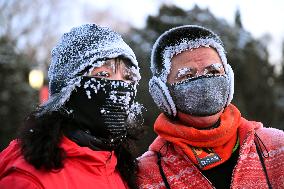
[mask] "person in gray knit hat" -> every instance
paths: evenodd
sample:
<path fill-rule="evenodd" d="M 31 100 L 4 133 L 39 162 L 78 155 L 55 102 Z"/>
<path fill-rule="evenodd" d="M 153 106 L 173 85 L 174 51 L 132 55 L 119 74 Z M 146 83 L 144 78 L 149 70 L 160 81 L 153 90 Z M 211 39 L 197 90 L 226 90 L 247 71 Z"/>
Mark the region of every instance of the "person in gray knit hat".
<path fill-rule="evenodd" d="M 162 112 L 155 121 L 154 129 L 158 136 L 150 146 L 148 151 L 139 158 L 138 184 L 140 188 L 185 188 L 189 189 L 208 188 L 283 188 L 284 178 L 283 154 L 284 142 L 284 132 L 276 129 L 263 127 L 261 123 L 247 120 L 242 117 L 237 107 L 232 104 L 234 89 L 234 73 L 227 60 L 223 44 L 219 36 L 209 29 L 194 25 L 186 25 L 173 28 L 163 33 L 156 41 L 152 49 L 151 62 L 151 69 L 153 76 L 149 82 L 149 91 L 155 103 Z"/>
<path fill-rule="evenodd" d="M 132 49 L 126 44 L 118 33 L 106 27 L 102 27 L 95 24 L 86 24 L 78 27 L 72 28 L 70 32 L 64 34 L 52 51 L 52 58 L 48 73 L 49 81 L 49 98 L 47 102 L 39 106 L 36 111 L 31 114 L 24 123 L 24 127 L 20 130 L 19 139 L 13 141 L 0 155 L 0 182 L 1 188 L 84 188 L 136 188 L 136 176 L 137 162 L 133 156 L 131 147 L 133 142 L 142 129 L 141 105 L 134 101 L 136 94 L 136 88 L 140 77 L 138 63 Z"/>

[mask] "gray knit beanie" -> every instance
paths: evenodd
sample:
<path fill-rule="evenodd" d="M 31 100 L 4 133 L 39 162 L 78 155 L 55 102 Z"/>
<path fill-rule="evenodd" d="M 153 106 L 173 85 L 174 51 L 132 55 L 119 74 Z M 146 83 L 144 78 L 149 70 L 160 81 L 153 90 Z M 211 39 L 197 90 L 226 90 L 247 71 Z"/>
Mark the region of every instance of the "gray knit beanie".
<path fill-rule="evenodd" d="M 140 79 L 138 63 L 134 53 L 130 47 L 126 44 L 118 33 L 106 27 L 102 27 L 95 24 L 86 24 L 78 27 L 72 28 L 70 32 L 64 34 L 52 51 L 52 58 L 48 73 L 49 83 L 49 97 L 48 101 L 40 106 L 39 114 L 43 114 L 49 112 L 56 111 L 61 108 L 64 103 L 68 100 L 75 87 L 80 85 L 80 82 L 84 71 L 88 68 L 92 69 L 103 65 L 107 59 L 121 57 L 129 59 L 133 65 L 133 71 L 135 71 Z"/>

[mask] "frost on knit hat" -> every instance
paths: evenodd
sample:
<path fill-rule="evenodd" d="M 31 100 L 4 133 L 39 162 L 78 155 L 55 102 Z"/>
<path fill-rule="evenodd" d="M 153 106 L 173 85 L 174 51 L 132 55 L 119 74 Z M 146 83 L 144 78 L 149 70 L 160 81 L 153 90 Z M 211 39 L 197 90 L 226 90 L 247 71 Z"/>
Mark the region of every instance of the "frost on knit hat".
<path fill-rule="evenodd" d="M 64 34 L 52 51 L 52 58 L 48 73 L 49 83 L 49 100 L 44 104 L 40 106 L 40 114 L 58 110 L 69 98 L 75 87 L 80 85 L 82 73 L 86 68 L 91 69 L 102 66 L 107 59 L 121 57 L 129 59 L 133 65 L 132 66 L 132 70 L 137 74 L 140 80 L 138 63 L 132 49 L 126 44 L 118 33 L 106 27 L 102 27 L 95 24 L 86 24 L 78 27 L 72 28 L 70 32 Z"/>
<path fill-rule="evenodd" d="M 163 110 L 169 110 L 165 112 L 172 112 L 175 116 L 176 112 L 174 103 L 166 86 L 165 83 L 167 83 L 167 78 L 170 72 L 171 66 L 171 59 L 176 55 L 184 51 L 189 50 L 195 49 L 201 47 L 207 47 L 214 48 L 217 52 L 224 66 L 225 72 L 228 76 L 230 81 L 230 89 L 229 96 L 227 101 L 227 105 L 230 103 L 233 97 L 234 89 L 234 75 L 233 71 L 231 67 L 227 62 L 225 51 L 221 39 L 212 31 L 206 28 L 200 26 L 194 25 L 185 25 L 183 26 L 175 27 L 163 33 L 156 41 L 153 47 L 151 54 L 151 69 L 153 76 L 149 83 L 150 90 L 149 90 L 155 102 Z M 160 98 L 160 92 L 155 92 L 157 88 L 152 86 L 158 84 L 163 92 L 164 97 Z M 162 102 L 163 100 L 168 102 Z"/>
<path fill-rule="evenodd" d="M 163 33 L 156 41 L 153 47 L 151 55 L 151 70 L 153 75 L 161 77 L 161 80 L 165 82 L 170 71 L 172 57 L 184 51 L 201 47 L 213 47 L 218 53 L 224 65 L 226 71 L 227 65 L 227 60 L 221 39 L 214 33 L 210 30 L 200 26 L 194 25 L 187 25 L 173 28 Z"/>

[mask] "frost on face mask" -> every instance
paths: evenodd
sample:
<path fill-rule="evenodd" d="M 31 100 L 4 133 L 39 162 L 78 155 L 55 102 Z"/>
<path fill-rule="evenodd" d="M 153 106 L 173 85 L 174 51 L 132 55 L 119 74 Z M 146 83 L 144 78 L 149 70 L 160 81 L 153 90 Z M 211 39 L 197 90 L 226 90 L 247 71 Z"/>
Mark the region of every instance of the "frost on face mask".
<path fill-rule="evenodd" d="M 141 130 L 143 129 L 144 120 L 143 115 L 143 111 L 146 111 L 146 109 L 140 104 L 136 102 L 132 104 L 129 110 L 129 113 L 126 122 L 126 127 L 128 134 L 132 137 L 138 137 L 139 134 L 141 134 Z"/>
<path fill-rule="evenodd" d="M 99 67 L 104 64 L 104 60 L 119 57 L 121 56 L 129 59 L 135 68 L 139 72 L 138 62 L 137 61 L 135 55 L 132 50 L 123 40 L 119 34 L 106 27 L 101 27 L 94 24 L 87 24 L 79 27 L 75 27 L 69 32 L 64 34 L 59 41 L 57 45 L 53 48 L 51 62 L 48 73 L 49 82 L 49 99 L 45 104 L 41 105 L 39 115 L 60 109 L 69 98 L 72 92 L 77 86 L 81 84 L 81 73 L 89 67 L 94 68 Z"/>
<path fill-rule="evenodd" d="M 128 107 L 130 106 L 133 99 L 136 95 L 136 83 L 127 83 L 123 81 L 117 80 L 110 80 L 102 78 L 86 77 L 85 78 L 82 82 L 82 85 L 85 91 L 87 98 L 95 101 L 101 99 L 97 99 L 99 94 L 101 93 L 107 96 L 107 100 L 109 100 L 112 104 L 118 103 L 122 104 Z"/>
<path fill-rule="evenodd" d="M 136 83 L 127 83 L 123 81 L 117 80 L 110 80 L 102 78 L 98 78 L 83 76 L 81 83 L 81 86 L 77 87 L 73 92 L 69 100 L 66 105 L 66 109 L 73 109 L 72 116 L 76 122 L 82 125 L 87 129 L 91 131 L 92 135 L 102 137 L 107 139 L 111 139 L 119 137 L 125 138 L 127 133 L 126 121 L 129 116 L 131 107 L 135 106 L 134 105 L 134 99 L 136 95 Z"/>
<path fill-rule="evenodd" d="M 206 116 L 213 115 L 221 111 L 226 105 L 228 99 L 229 93 L 229 81 L 227 75 L 222 75 L 220 76 L 201 76 L 193 78 L 188 79 L 180 82 L 169 85 L 169 89 L 172 96 L 178 111 L 185 113 L 196 116 Z"/>

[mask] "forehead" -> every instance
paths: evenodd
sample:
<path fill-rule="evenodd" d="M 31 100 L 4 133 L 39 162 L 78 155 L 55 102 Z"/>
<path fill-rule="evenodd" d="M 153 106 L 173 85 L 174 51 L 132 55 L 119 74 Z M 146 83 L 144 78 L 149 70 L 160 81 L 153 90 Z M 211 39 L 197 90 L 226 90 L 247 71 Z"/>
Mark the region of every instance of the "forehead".
<path fill-rule="evenodd" d="M 206 67 L 212 64 L 213 63 L 222 63 L 221 58 L 220 58 L 218 53 L 217 52 L 214 48 L 206 47 L 200 47 L 196 49 L 192 49 L 184 51 L 176 55 L 175 54 L 171 60 L 172 65 L 171 66 L 172 71 L 174 69 L 178 69 L 183 67 L 187 67 L 202 68 Z"/>

